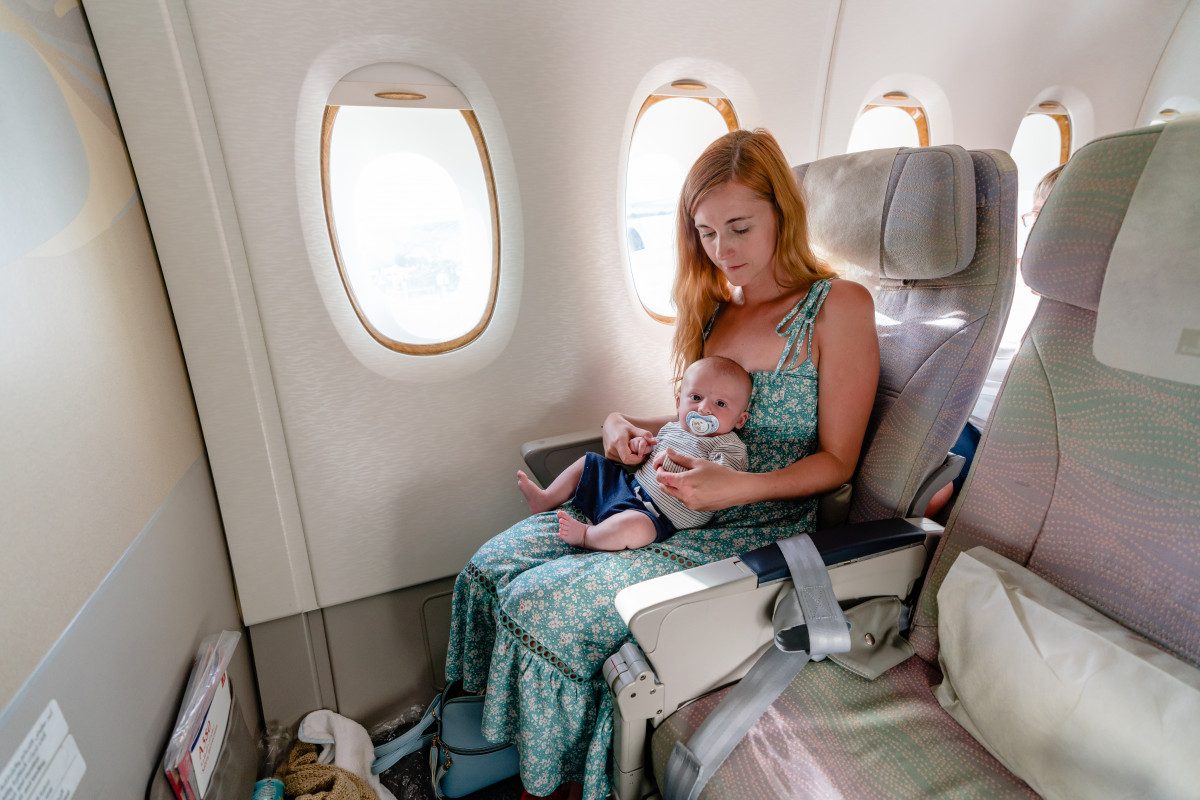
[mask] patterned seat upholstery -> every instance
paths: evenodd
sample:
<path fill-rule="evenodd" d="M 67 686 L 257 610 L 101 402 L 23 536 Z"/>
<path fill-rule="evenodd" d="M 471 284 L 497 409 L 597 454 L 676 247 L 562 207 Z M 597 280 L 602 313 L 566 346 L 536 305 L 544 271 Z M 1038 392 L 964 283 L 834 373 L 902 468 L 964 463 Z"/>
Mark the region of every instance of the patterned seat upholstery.
<path fill-rule="evenodd" d="M 1022 262 L 1026 282 L 1043 297 L 1001 391 L 970 475 L 950 520 L 917 611 L 911 640 L 925 659 L 936 658 L 936 590 L 958 553 L 980 544 L 1025 566 L 1111 618 L 1192 663 L 1200 662 L 1200 387 L 1145 376 L 1103 365 L 1093 357 L 1093 337 L 1106 267 L 1134 192 L 1164 127 L 1157 126 L 1098 139 L 1081 149 L 1070 161 L 1032 231 Z M 1159 265 L 1150 261 L 1143 265 L 1147 275 Z M 1200 280 L 1193 260 L 1191 280 Z"/>
<path fill-rule="evenodd" d="M 974 466 L 936 554 L 920 598 L 910 639 L 918 654 L 870 682 L 828 663 L 809 665 L 744 739 L 707 787 L 701 797 L 1027 797 L 1032 791 L 991 757 L 941 709 L 931 691 L 938 682 L 937 591 L 957 554 L 981 544 L 1019 563 L 1187 663 L 1200 666 L 1200 386 L 1155 378 L 1105 366 L 1093 358 L 1092 345 L 1101 291 L 1113 246 L 1145 167 L 1164 129 L 1156 127 L 1096 139 L 1073 157 L 1040 216 L 1024 255 L 1025 279 L 1043 297 L 1001 391 Z M 711 695 L 671 716 L 655 733 L 653 748 L 657 777 L 676 739 L 689 735 L 717 701 Z M 1193 263 L 1188 281 L 1200 280 Z"/>
<path fill-rule="evenodd" d="M 936 668 L 915 656 L 870 682 L 828 661 L 810 663 L 758 722 L 701 793 L 700 800 L 772 800 L 792 797 L 819 800 L 864 800 L 872 798 L 970 798 L 977 800 L 1038 797 L 1022 782 L 1014 777 L 939 706 L 930 688 L 941 680 Z M 678 710 L 658 728 L 651 742 L 654 773 L 661 782 L 675 740 L 686 740 L 728 691 L 722 689 Z"/>
<path fill-rule="evenodd" d="M 881 372 L 877 396 L 853 488 L 849 516 L 851 522 L 906 515 L 927 477 L 942 464 L 967 420 L 985 378 L 1006 320 L 1015 282 L 1016 169 L 1010 157 L 1001 151 L 966 151 L 956 145 L 926 148 L 873 151 L 825 159 L 794 169 L 808 203 L 810 236 L 815 250 L 844 275 L 870 287 L 875 300 L 881 355 Z M 847 220 L 873 241 L 846 241 Z M 881 223 L 868 224 L 880 210 Z"/>

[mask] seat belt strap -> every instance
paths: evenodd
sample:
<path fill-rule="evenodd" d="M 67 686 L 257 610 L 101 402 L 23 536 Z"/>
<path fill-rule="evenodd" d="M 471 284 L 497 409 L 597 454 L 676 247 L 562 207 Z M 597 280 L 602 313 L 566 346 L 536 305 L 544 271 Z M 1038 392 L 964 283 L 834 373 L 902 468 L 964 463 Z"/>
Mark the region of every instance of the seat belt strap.
<path fill-rule="evenodd" d="M 824 561 L 807 534 L 778 542 L 792 576 L 793 586 L 778 605 L 773 618 L 775 633 L 774 642 L 701 724 L 686 743 L 676 742 L 668 762 L 663 789 L 664 800 L 696 800 L 708 781 L 757 721 L 786 688 L 811 658 L 820 659 L 831 653 L 848 651 L 851 647 L 848 626 L 835 597 Z"/>
<path fill-rule="evenodd" d="M 790 652 L 803 651 L 814 660 L 820 660 L 830 653 L 848 652 L 851 646 L 849 626 L 835 595 L 826 565 L 815 545 L 806 533 L 777 542 L 783 554 L 793 581 L 793 597 L 784 599 L 782 606 L 786 615 L 782 620 L 774 622 L 776 648 Z M 807 642 L 792 640 L 791 631 L 806 631 Z"/>
<path fill-rule="evenodd" d="M 694 733 L 686 744 L 677 740 L 670 756 L 665 776 L 664 800 L 695 800 L 709 780 L 751 728 L 796 676 L 809 659 L 806 653 L 788 653 L 770 646 L 764 654 L 722 700 Z"/>

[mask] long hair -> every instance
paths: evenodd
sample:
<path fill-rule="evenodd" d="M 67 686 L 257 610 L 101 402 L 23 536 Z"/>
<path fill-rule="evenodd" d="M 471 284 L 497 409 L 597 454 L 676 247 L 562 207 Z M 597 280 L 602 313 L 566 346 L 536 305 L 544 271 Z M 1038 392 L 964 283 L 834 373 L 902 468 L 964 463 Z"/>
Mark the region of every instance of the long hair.
<path fill-rule="evenodd" d="M 690 169 L 682 189 L 678 205 L 676 234 L 678 261 L 672 296 L 677 310 L 672 349 L 675 379 L 679 380 L 687 367 L 702 356 L 704 328 L 721 302 L 730 301 L 731 287 L 707 256 L 695 228 L 694 215 L 697 207 L 712 190 L 729 182 L 738 182 L 772 204 L 775 212 L 777 236 L 774 257 L 775 279 L 783 288 L 798 289 L 824 278 L 836 277 L 836 273 L 814 256 L 808 241 L 805 207 L 797 183 L 781 149 L 774 137 L 764 129 L 732 131 L 709 145 Z"/>

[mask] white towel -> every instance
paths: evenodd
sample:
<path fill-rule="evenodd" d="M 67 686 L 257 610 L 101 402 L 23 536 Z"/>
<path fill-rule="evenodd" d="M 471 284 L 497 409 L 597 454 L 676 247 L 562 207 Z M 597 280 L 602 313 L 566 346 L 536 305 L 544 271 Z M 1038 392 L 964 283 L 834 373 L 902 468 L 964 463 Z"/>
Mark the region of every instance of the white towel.
<path fill-rule="evenodd" d="M 298 737 L 301 741 L 320 745 L 319 763 L 331 763 L 364 779 L 382 800 L 396 800 L 393 794 L 381 784 L 379 778 L 371 773 L 371 766 L 374 760 L 374 749 L 367 731 L 358 723 L 328 710 L 317 710 L 306 715 L 299 728 Z"/>

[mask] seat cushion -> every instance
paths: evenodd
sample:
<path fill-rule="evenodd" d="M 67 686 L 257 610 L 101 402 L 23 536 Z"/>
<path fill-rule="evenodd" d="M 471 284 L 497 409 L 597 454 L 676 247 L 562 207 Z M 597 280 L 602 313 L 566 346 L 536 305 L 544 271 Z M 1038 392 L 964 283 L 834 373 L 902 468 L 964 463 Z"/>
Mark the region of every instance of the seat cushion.
<path fill-rule="evenodd" d="M 943 706 L 998 759 L 1047 798 L 1195 798 L 1200 776 L 1196 755 L 1200 725 L 1200 671 L 1128 631 L 1029 570 L 980 546 L 959 555 L 939 590 L 939 660 L 946 679 L 934 693 Z"/>
<path fill-rule="evenodd" d="M 942 680 L 937 668 L 914 656 L 870 682 L 827 661 L 808 665 L 746 736 L 706 786 L 700 798 L 855 798 L 1032 798 L 1038 796 L 997 761 L 940 707 L 931 688 Z M 656 731 L 651 742 L 654 771 L 660 785 L 675 741 L 688 738 L 727 692 L 721 689 L 673 713 Z"/>

